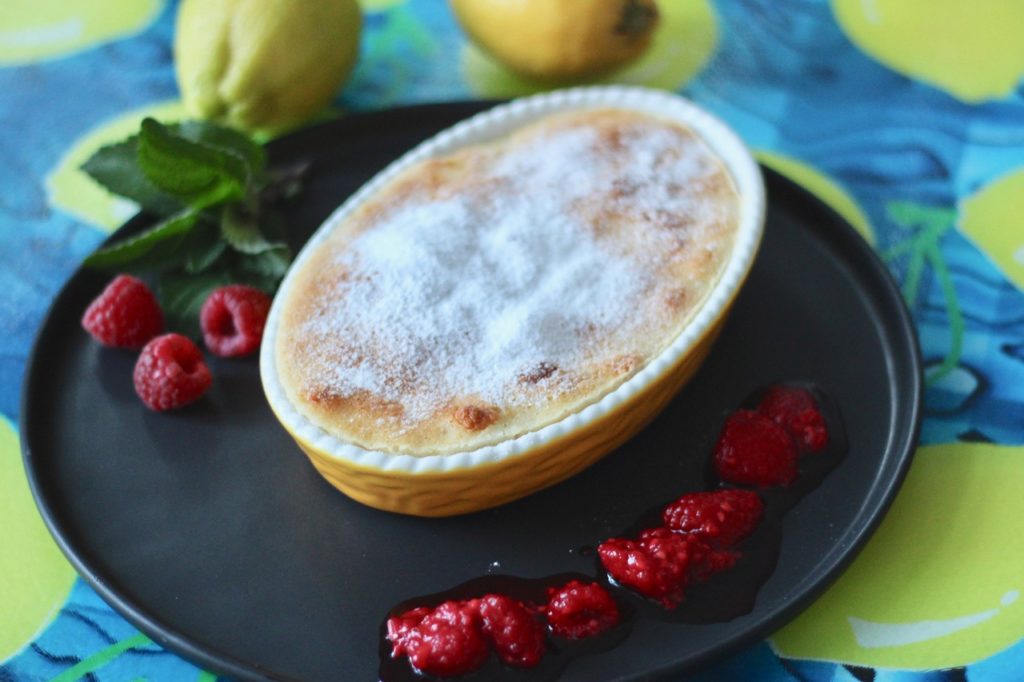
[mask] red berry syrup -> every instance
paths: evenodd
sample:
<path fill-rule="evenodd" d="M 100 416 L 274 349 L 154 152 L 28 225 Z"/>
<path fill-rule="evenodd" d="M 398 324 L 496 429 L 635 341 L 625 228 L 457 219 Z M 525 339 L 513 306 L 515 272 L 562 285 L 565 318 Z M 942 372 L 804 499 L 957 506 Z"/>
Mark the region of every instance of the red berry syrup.
<path fill-rule="evenodd" d="M 690 624 L 724 622 L 751 612 L 760 588 L 774 572 L 780 552 L 783 516 L 840 464 L 848 448 L 838 409 L 828 397 L 808 383 L 785 382 L 759 389 L 721 419 L 717 440 L 706 458 L 705 490 L 680 490 L 677 499 L 662 501 L 613 538 L 588 538 L 593 544 L 573 550 L 594 557 L 594 575 L 562 574 L 536 579 L 492 575 L 474 579 L 445 592 L 411 599 L 394 607 L 381 627 L 379 679 L 383 682 L 421 682 L 426 679 L 456 679 L 470 682 L 555 680 L 574 658 L 612 649 L 628 637 L 635 621 L 646 618 Z M 477 634 L 457 634 L 473 645 L 464 660 L 443 663 L 434 670 L 440 673 L 449 664 L 455 675 L 434 675 L 413 669 L 403 634 L 438 606 L 455 601 L 471 614 L 466 619 L 481 623 L 479 605 L 490 594 L 496 615 L 480 632 L 489 646 L 487 659 L 482 661 Z M 771 440 L 763 461 L 748 459 L 760 449 L 756 434 L 767 430 Z M 728 439 L 730 463 L 722 467 L 721 442 Z M 755 429 L 725 434 L 741 422 L 751 422 Z M 430 667 L 436 659 L 420 647 L 420 660 Z M 388 640 L 388 619 L 394 634 Z M 493 635 L 499 628 L 507 636 Z"/>

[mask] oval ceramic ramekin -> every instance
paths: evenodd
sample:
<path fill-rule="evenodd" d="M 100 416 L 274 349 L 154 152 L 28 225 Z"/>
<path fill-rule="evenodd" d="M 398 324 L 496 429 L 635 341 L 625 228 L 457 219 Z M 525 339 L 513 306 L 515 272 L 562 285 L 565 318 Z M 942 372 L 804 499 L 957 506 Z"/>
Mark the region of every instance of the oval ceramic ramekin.
<path fill-rule="evenodd" d="M 422 516 L 448 516 L 497 506 L 563 480 L 584 469 L 631 437 L 657 414 L 694 373 L 708 353 L 753 262 L 763 232 L 765 205 L 764 184 L 758 166 L 745 146 L 726 125 L 686 99 L 670 93 L 633 87 L 614 86 L 573 88 L 511 101 L 465 120 L 422 143 L 383 170 L 346 201 L 323 224 L 300 253 L 279 291 L 286 292 L 296 271 L 333 228 L 376 191 L 409 166 L 423 159 L 443 155 L 465 146 L 494 140 L 550 114 L 580 109 L 613 107 L 641 112 L 684 125 L 697 132 L 722 161 L 737 187 L 740 203 L 739 225 L 733 249 L 718 280 L 676 340 L 631 378 L 590 405 L 551 424 L 509 440 L 465 452 L 421 457 L 369 450 L 332 436 L 305 418 L 288 399 L 278 377 L 275 358 L 282 294 L 275 298 L 264 333 L 260 359 L 262 383 L 273 412 L 323 476 L 346 495 L 375 508 Z"/>

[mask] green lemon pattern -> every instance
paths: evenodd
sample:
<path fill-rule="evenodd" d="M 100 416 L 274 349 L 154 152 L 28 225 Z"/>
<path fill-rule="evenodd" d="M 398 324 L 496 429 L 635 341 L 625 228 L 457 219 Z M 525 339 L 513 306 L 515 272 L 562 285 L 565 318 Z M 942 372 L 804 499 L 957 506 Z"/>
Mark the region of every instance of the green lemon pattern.
<path fill-rule="evenodd" d="M 1004 274 L 1020 288 L 1024 290 L 1024 166 L 995 180 L 961 202 L 959 229 L 1001 269 Z"/>
<path fill-rule="evenodd" d="M 771 638 L 778 652 L 786 657 L 836 660 L 861 666 L 926 670 L 967 665 L 992 655 L 1015 643 L 1024 631 L 1024 572 L 1024 544 L 1009 522 L 1024 516 L 1024 465 L 1024 448 L 975 443 L 921 447 L 917 454 L 906 483 L 885 521 L 853 564 L 836 584 L 802 616 Z"/>
<path fill-rule="evenodd" d="M 0 545 L 0 601 L 5 615 L 0 620 L 0 662 L 28 644 L 55 616 L 67 598 L 75 578 L 75 572 L 54 543 L 37 512 L 23 469 L 18 436 L 10 423 L 0 415 L 0 490 L 0 514 L 5 528 Z"/>
<path fill-rule="evenodd" d="M 162 0 L 134 0 L 127 2 L 116 0 L 35 0 L 28 2 L 9 0 L 0 9 L 0 66 L 21 64 L 64 56 L 140 30 L 154 20 L 163 5 Z"/>
<path fill-rule="evenodd" d="M 1008 96 L 1024 77 L 1024 3 L 1007 0 L 980 0 L 973 2 L 958 0 L 832 0 L 836 19 L 853 42 L 868 54 L 896 71 L 932 84 L 967 102 L 975 103 Z"/>

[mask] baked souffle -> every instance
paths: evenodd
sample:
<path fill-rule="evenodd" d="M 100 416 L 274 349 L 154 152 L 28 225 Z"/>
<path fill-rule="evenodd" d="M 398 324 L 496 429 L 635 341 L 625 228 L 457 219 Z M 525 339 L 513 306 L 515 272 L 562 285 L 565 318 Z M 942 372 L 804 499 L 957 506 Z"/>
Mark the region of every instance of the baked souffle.
<path fill-rule="evenodd" d="M 279 295 L 280 318 L 273 349 L 279 381 L 288 399 L 306 419 L 336 438 L 369 450 L 420 456 L 469 451 L 535 431 L 599 400 L 645 366 L 673 341 L 705 300 L 728 260 L 739 222 L 739 197 L 725 165 L 698 135 L 683 125 L 643 113 L 611 108 L 590 109 L 550 115 L 501 139 L 414 164 L 385 184 L 338 222 L 302 263 Z"/>

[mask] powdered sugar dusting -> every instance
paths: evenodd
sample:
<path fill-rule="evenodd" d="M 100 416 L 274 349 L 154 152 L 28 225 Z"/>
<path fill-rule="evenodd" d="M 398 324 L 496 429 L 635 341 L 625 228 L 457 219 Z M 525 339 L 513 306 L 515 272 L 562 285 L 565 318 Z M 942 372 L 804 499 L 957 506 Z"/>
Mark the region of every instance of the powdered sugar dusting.
<path fill-rule="evenodd" d="M 638 126 L 621 128 L 611 141 L 595 129 L 582 127 L 556 128 L 503 149 L 464 190 L 449 196 L 434 192 L 415 194 L 390 209 L 337 253 L 331 266 L 344 273 L 330 292 L 321 292 L 301 334 L 310 341 L 304 353 L 305 371 L 333 396 L 369 395 L 398 407 L 395 417 L 407 425 L 419 422 L 463 398 L 502 407 L 543 399 L 537 386 L 571 388 L 575 373 L 588 362 L 605 362 L 630 353 L 632 339 L 657 323 L 658 303 L 674 285 L 657 276 L 658 265 L 679 255 L 684 245 L 704 239 L 707 226 L 722 217 L 713 202 L 701 201 L 702 184 L 721 168 L 697 142 L 674 127 Z"/>

